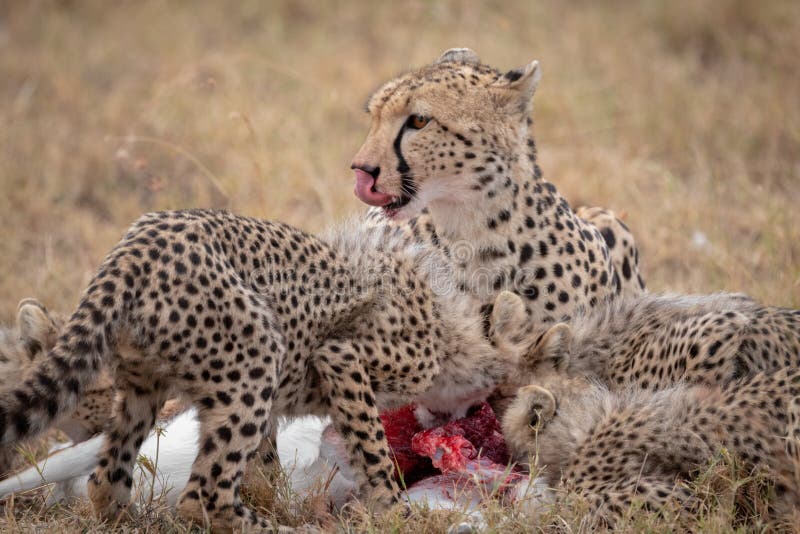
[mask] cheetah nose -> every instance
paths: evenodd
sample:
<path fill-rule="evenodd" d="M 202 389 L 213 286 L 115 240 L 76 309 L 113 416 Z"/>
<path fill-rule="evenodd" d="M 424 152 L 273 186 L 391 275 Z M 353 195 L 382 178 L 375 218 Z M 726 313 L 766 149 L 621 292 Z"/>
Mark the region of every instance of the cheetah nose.
<path fill-rule="evenodd" d="M 380 167 L 366 164 L 362 164 L 352 163 L 350 168 L 354 170 L 358 169 L 372 176 L 376 181 L 380 173 Z"/>
<path fill-rule="evenodd" d="M 354 166 L 355 178 L 356 178 L 354 190 L 355 195 L 362 201 L 367 204 L 373 206 L 384 206 L 393 202 L 393 198 L 391 195 L 379 192 L 375 189 L 376 183 L 376 178 L 379 172 L 379 168 L 363 168 Z"/>

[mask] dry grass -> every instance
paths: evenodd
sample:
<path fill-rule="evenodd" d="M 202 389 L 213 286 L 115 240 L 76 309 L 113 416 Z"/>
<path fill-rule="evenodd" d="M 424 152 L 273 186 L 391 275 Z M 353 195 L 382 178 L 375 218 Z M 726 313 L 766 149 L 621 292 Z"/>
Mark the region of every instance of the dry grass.
<path fill-rule="evenodd" d="M 600 529 L 584 501 L 578 496 L 568 496 L 560 503 L 546 509 L 540 509 L 535 520 L 529 505 L 524 501 L 509 505 L 488 498 L 480 508 L 481 519 L 471 518 L 467 510 L 435 511 L 415 504 L 407 516 L 396 510 L 377 517 L 355 503 L 336 515 L 329 512 L 320 493 L 304 499 L 292 493 L 283 474 L 258 476 L 251 484 L 244 495 L 245 501 L 277 524 L 300 527 L 311 525 L 322 531 L 393 533 L 446 532 L 455 525 L 471 525 L 490 533 L 516 534 L 545 532 L 570 534 L 593 532 Z M 730 458 L 725 457 L 714 462 L 688 486 L 699 496 L 694 514 L 682 517 L 674 511 L 648 512 L 636 500 L 625 517 L 613 528 L 617 532 L 629 533 L 694 532 L 735 533 L 744 532 L 799 532 L 796 520 L 767 520 L 765 516 L 771 488 L 764 476 L 745 472 Z M 93 533 L 141 531 L 156 534 L 200 532 L 198 528 L 183 521 L 170 510 L 156 502 L 148 506 L 140 507 L 134 519 L 129 518 L 113 524 L 103 523 L 93 519 L 89 503 L 84 501 L 48 509 L 44 506 L 40 493 L 33 496 L 24 496 L 6 504 L 4 517 L 0 516 L 0 526 L 4 531 L 45 533 L 80 532 Z"/>
<path fill-rule="evenodd" d="M 100 260 L 134 218 L 146 210 L 199 206 L 227 207 L 242 213 L 283 220 L 313 231 L 361 208 L 353 196 L 348 164 L 369 126 L 361 105 L 374 86 L 403 69 L 428 62 L 450 46 L 472 46 L 488 62 L 508 69 L 538 57 L 545 73 L 535 105 L 536 130 L 545 177 L 557 184 L 573 204 L 603 205 L 625 214 L 641 246 L 645 276 L 651 290 L 708 291 L 723 289 L 744 291 L 772 304 L 800 306 L 800 68 L 800 4 L 792 1 L 696 0 L 597 3 L 591 2 L 324 2 L 96 2 L 46 1 L 2 2 L 0 9 L 0 224 L 6 230 L 0 260 L 0 320 L 11 321 L 19 298 L 37 296 L 54 308 L 70 308 Z M 97 529 L 82 513 L 70 512 L 74 528 Z M 411 519 L 407 530 L 421 528 Z"/>

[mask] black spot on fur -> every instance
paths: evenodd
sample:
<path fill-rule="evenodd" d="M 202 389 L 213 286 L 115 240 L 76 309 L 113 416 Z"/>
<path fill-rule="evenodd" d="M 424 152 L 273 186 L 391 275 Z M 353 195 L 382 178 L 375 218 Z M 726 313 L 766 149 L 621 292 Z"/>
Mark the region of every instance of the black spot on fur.
<path fill-rule="evenodd" d="M 611 229 L 606 227 L 600 230 L 601 233 L 609 249 L 613 249 L 616 243 L 616 239 L 614 233 Z"/>
<path fill-rule="evenodd" d="M 526 243 L 520 248 L 519 264 L 525 263 L 530 260 L 533 254 L 533 249 L 530 244 Z"/>

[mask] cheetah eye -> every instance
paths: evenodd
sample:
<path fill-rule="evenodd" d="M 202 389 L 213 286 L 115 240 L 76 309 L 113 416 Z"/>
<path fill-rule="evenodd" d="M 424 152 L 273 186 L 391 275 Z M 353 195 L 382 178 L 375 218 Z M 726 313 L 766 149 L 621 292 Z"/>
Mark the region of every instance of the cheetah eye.
<path fill-rule="evenodd" d="M 409 128 L 418 130 L 423 128 L 431 121 L 430 117 L 425 117 L 421 115 L 413 114 L 408 117 L 406 124 Z"/>

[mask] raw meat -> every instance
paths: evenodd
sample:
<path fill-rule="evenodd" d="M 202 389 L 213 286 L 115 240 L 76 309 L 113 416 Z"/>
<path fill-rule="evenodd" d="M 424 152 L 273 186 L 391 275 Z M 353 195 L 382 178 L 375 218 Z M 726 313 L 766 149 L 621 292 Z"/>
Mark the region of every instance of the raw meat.
<path fill-rule="evenodd" d="M 489 460 L 494 463 L 504 465 L 508 463 L 509 457 L 499 423 L 491 407 L 486 402 L 472 408 L 466 417 L 448 423 L 442 426 L 420 432 L 412 438 L 412 450 L 421 455 L 431 458 L 435 466 L 443 471 L 463 470 L 466 460 L 478 458 L 479 453 L 481 458 Z M 441 449 L 438 453 L 437 448 Z"/>
<path fill-rule="evenodd" d="M 443 473 L 474 471 L 481 465 L 484 469 L 495 466 L 504 471 L 509 457 L 497 418 L 487 402 L 474 406 L 465 417 L 431 429 L 424 431 L 414 415 L 415 407 L 410 405 L 381 415 L 388 442 L 394 454 L 399 471 L 398 475 L 407 486 L 421 479 Z"/>
<path fill-rule="evenodd" d="M 421 456 L 412 450 L 412 440 L 415 434 L 421 431 L 422 427 L 417 420 L 414 414 L 415 409 L 414 405 L 407 405 L 396 410 L 385 412 L 380 415 L 384 428 L 387 441 L 393 453 L 396 464 L 396 477 L 407 485 L 412 484 L 420 479 L 437 473 L 428 457 Z"/>

